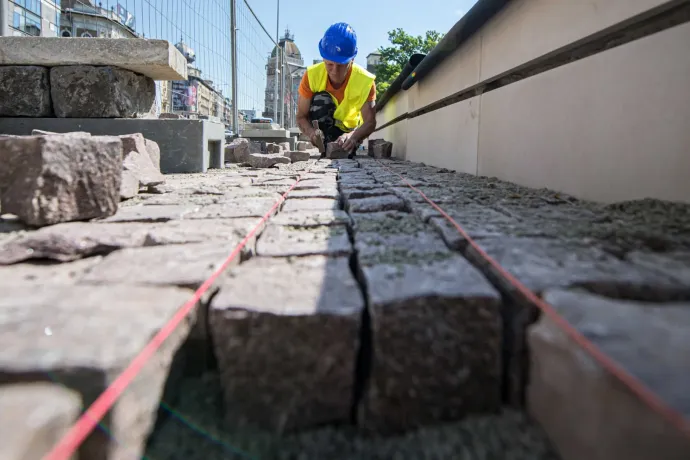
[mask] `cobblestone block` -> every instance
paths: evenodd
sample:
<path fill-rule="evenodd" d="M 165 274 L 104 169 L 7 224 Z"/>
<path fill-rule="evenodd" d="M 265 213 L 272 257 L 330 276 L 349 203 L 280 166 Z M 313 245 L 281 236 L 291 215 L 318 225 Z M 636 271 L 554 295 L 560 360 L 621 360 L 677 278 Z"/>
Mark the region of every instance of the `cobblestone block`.
<path fill-rule="evenodd" d="M 59 66 L 50 68 L 50 76 L 51 96 L 57 118 L 143 118 L 150 115 L 155 101 L 155 85 L 153 79 L 138 74 L 131 71 L 109 66 Z"/>
<path fill-rule="evenodd" d="M 0 383 L 5 384 L 45 381 L 57 382 L 79 394 L 85 406 L 89 406 L 121 372 L 189 297 L 189 291 L 173 288 L 152 288 L 116 285 L 104 286 L 45 286 L 40 289 L 27 290 L 25 286 L 4 286 L 0 302 Z M 120 397 L 102 423 L 109 436 L 97 429 L 90 435 L 80 449 L 81 456 L 86 458 L 121 459 L 141 457 L 149 434 L 153 428 L 171 363 L 195 320 L 194 311 L 171 334 Z"/>
<path fill-rule="evenodd" d="M 673 288 L 673 283 L 665 276 L 634 266 L 591 246 L 551 239 L 502 237 L 476 240 L 479 247 L 531 291 L 539 294 L 548 289 L 576 286 L 586 286 L 616 295 L 638 295 L 655 286 L 659 288 Z M 506 344 L 509 355 L 506 367 L 508 398 L 511 403 L 519 406 L 524 403 L 524 388 L 527 380 L 528 358 L 526 346 L 526 329 L 536 318 L 536 310 L 532 307 L 526 306 L 511 284 L 505 279 L 502 273 L 486 263 L 473 247 L 468 247 L 466 253 L 468 259 L 491 274 L 512 301 L 506 307 L 506 313 L 511 320 L 507 327 L 511 327 L 511 342 Z"/>
<path fill-rule="evenodd" d="M 181 205 L 172 205 L 150 206 L 139 205 L 133 206 L 123 206 L 112 216 L 104 219 L 98 222 L 106 222 L 110 223 L 121 222 L 165 222 L 171 220 L 178 220 L 198 209 L 192 205 Z"/>
<path fill-rule="evenodd" d="M 248 162 L 250 152 L 253 153 L 257 151 L 261 151 L 260 146 L 252 151 L 250 147 L 250 140 L 243 138 L 238 138 L 233 140 L 230 144 L 226 145 L 225 149 L 226 161 L 234 163 L 244 163 Z"/>
<path fill-rule="evenodd" d="M 364 301 L 350 271 L 347 258 L 329 258 L 316 256 L 293 259 L 267 259 L 259 257 L 250 260 L 221 280 L 219 293 L 212 301 L 210 312 L 210 325 L 223 388 L 226 418 L 233 425 L 250 425 L 276 432 L 288 432 L 336 423 L 345 423 L 349 420 L 354 383 L 354 373 Z"/>
<path fill-rule="evenodd" d="M 117 137 L 55 136 L 28 136 L 0 139 L 0 162 L 3 166 L 0 172 L 0 197 L 3 213 L 15 214 L 27 224 L 38 227 L 62 222 L 111 216 L 117 211 L 120 195 L 122 168 L 122 143 Z"/>
<path fill-rule="evenodd" d="M 123 161 L 123 169 L 129 171 L 139 179 L 140 186 L 144 187 L 162 184 L 166 181 L 160 171 L 160 150 L 154 147 L 139 133 L 119 136 L 122 141 Z M 157 159 L 158 167 L 155 166 L 154 161 L 156 161 L 156 149 L 158 157 Z"/>
<path fill-rule="evenodd" d="M 406 211 L 406 206 L 404 201 L 393 195 L 381 195 L 372 197 L 355 199 L 351 199 L 346 202 L 346 207 L 348 212 L 355 213 L 378 212 L 385 211 Z"/>
<path fill-rule="evenodd" d="M 274 225 L 269 224 L 262 234 L 257 243 L 257 252 L 258 256 L 275 257 L 281 257 L 315 255 L 345 256 L 350 254 L 352 250 L 348 235 L 345 226 L 299 227 L 294 227 Z"/>
<path fill-rule="evenodd" d="M 339 200 L 321 198 L 305 199 L 291 199 L 290 199 L 289 195 L 282 209 L 283 212 L 302 211 L 314 211 L 339 210 Z"/>
<path fill-rule="evenodd" d="M 121 180 L 120 193 L 120 200 L 127 200 L 137 196 L 140 190 L 140 183 L 139 179 L 134 172 L 128 169 L 123 168 Z"/>
<path fill-rule="evenodd" d="M 109 255 L 82 278 L 82 283 L 98 284 L 102 285 L 113 283 L 136 285 L 177 286 L 196 289 L 225 261 L 235 246 L 231 244 L 205 243 L 198 243 L 122 249 Z M 232 264 L 239 264 L 239 256 L 233 260 Z M 250 250 L 245 247 L 245 251 Z"/>
<path fill-rule="evenodd" d="M 374 144 L 370 151 L 370 155 L 376 158 L 390 158 L 392 155 L 392 150 L 393 144 L 390 142 L 385 141 L 379 142 Z"/>
<path fill-rule="evenodd" d="M 311 155 L 310 152 L 304 151 L 289 151 L 289 147 L 284 154 L 284 155 L 289 157 L 293 163 L 301 162 L 305 162 L 309 160 Z"/>
<path fill-rule="evenodd" d="M 339 225 L 347 225 L 350 221 L 348 214 L 340 210 L 324 210 L 322 211 L 306 211 L 282 212 L 270 220 L 272 224 L 279 225 L 297 227 L 313 227 Z"/>
<path fill-rule="evenodd" d="M 544 315 L 529 331 L 528 336 L 531 358 L 530 376 L 528 388 L 528 409 L 545 430 L 564 460 L 646 459 L 659 458 L 678 460 L 690 458 L 690 440 L 644 403 L 615 377 L 605 370 L 550 319 Z M 545 298 L 567 321 L 601 350 L 657 394 L 668 404 L 686 417 L 690 416 L 690 399 L 687 393 L 687 377 L 690 371 L 690 344 L 686 326 L 690 321 L 690 304 L 656 304 L 608 299 L 578 291 L 556 291 L 547 291 Z"/>
<path fill-rule="evenodd" d="M 326 147 L 326 157 L 330 159 L 344 159 L 348 157 L 349 153 L 341 147 L 338 143 L 334 142 L 329 142 Z"/>
<path fill-rule="evenodd" d="M 81 411 L 81 401 L 78 395 L 57 385 L 45 383 L 7 385 L 0 389 L 0 443 L 0 458 L 7 460 L 20 460 L 44 458 L 61 439 L 77 419 Z"/>
<path fill-rule="evenodd" d="M 273 153 L 265 154 L 251 153 L 247 159 L 247 163 L 251 166 L 255 168 L 269 168 L 277 164 L 282 163 L 291 163 L 290 157 L 286 157 L 281 153 Z"/>
<path fill-rule="evenodd" d="M 338 200 L 340 196 L 338 189 L 334 186 L 330 187 L 324 187 L 309 189 L 298 190 L 294 190 L 290 192 L 289 197 L 293 199 L 302 198 L 320 198 Z"/>
<path fill-rule="evenodd" d="M 343 197 L 347 203 L 351 200 L 366 198 L 378 197 L 386 195 L 392 195 L 391 191 L 381 186 L 379 187 L 366 188 L 350 187 L 341 187 L 343 196 Z"/>
<path fill-rule="evenodd" d="M 460 419 L 470 414 L 497 412 L 501 403 L 501 327 L 500 296 L 482 276 L 463 257 L 451 256 L 436 260 L 411 260 L 407 263 L 383 263 L 362 268 L 368 289 L 372 329 L 373 359 L 369 388 L 366 392 L 361 413 L 361 422 L 366 430 L 381 433 L 400 432 L 431 424 Z"/>
<path fill-rule="evenodd" d="M 199 207 L 184 216 L 185 219 L 210 219 L 221 218 L 226 219 L 230 218 L 253 217 L 262 217 L 270 211 L 276 203 L 278 199 L 268 198 L 253 198 L 251 199 L 243 199 L 223 202 L 223 203 Z M 275 214 L 279 208 L 278 206 L 271 214 Z"/>
<path fill-rule="evenodd" d="M 655 253 L 638 251 L 634 251 L 626 255 L 626 260 L 637 266 L 644 267 L 651 270 L 661 271 L 670 278 L 683 285 L 690 286 L 690 251 L 677 251 L 662 253 Z"/>
<path fill-rule="evenodd" d="M 39 287 L 45 285 L 68 285 L 78 283 L 84 275 L 102 260 L 101 256 L 90 257 L 90 258 L 73 262 L 63 263 L 22 263 L 9 266 L 0 266 L 0 287 L 9 286 L 17 286 L 21 285 Z"/>
<path fill-rule="evenodd" d="M 542 227 L 532 222 L 524 222 L 508 216 L 485 206 L 474 204 L 470 204 L 460 207 L 456 207 L 446 210 L 451 218 L 473 239 L 509 237 L 547 237 Z M 428 218 L 428 222 L 440 233 L 446 243 L 450 248 L 459 250 L 466 248 L 467 240 L 445 217 L 432 217 L 438 214 L 435 209 L 430 206 L 418 213 L 422 219 Z"/>
<path fill-rule="evenodd" d="M 51 117 L 53 113 L 50 94 L 49 71 L 46 67 L 30 66 L 0 66 L 0 117 Z"/>
<path fill-rule="evenodd" d="M 121 223 L 68 223 L 42 228 L 37 231 L 21 235 L 9 241 L 0 244 L 0 265 L 8 265 L 32 259 L 48 259 L 61 262 L 67 262 L 99 254 L 106 254 L 119 249 L 126 248 L 172 244 L 181 244 L 211 242 L 238 244 L 257 223 L 256 219 L 251 218 L 239 219 L 210 219 L 205 221 L 203 227 L 194 221 L 173 221 L 161 223 L 145 223 L 141 222 Z"/>

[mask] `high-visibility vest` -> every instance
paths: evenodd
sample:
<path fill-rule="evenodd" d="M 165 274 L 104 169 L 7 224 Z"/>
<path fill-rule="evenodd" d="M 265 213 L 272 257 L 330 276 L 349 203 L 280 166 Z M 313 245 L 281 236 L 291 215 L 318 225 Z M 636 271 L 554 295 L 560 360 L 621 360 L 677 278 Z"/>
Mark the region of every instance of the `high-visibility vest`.
<path fill-rule="evenodd" d="M 371 90 L 372 83 L 375 79 L 375 76 L 362 67 L 353 62 L 351 74 L 344 92 L 344 98 L 340 104 L 332 94 L 331 97 L 336 106 L 336 110 L 334 116 L 336 126 L 343 131 L 348 132 L 353 130 L 362 124 L 361 108 L 367 100 Z M 326 90 L 328 76 L 325 64 L 322 62 L 308 67 L 307 72 L 310 88 L 313 93 L 321 92 Z"/>

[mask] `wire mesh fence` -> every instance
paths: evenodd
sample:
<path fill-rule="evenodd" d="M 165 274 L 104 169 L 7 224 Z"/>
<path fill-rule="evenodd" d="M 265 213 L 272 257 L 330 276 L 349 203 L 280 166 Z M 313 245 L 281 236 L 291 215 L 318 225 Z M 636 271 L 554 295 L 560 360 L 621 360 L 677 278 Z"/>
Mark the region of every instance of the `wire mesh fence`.
<path fill-rule="evenodd" d="M 188 60 L 189 77 L 187 81 L 157 83 L 157 111 L 177 113 L 186 116 L 206 116 L 218 119 L 232 128 L 232 84 L 232 8 L 235 7 L 237 68 L 237 104 L 240 126 L 251 118 L 266 116 L 276 119 L 276 104 L 280 95 L 280 81 L 276 80 L 275 64 L 276 42 L 266 25 L 262 24 L 246 0 L 104 0 L 96 2 L 92 0 L 63 0 L 59 34 L 63 37 L 146 38 L 163 39 L 175 44 Z M 278 65 L 284 61 L 279 50 Z"/>

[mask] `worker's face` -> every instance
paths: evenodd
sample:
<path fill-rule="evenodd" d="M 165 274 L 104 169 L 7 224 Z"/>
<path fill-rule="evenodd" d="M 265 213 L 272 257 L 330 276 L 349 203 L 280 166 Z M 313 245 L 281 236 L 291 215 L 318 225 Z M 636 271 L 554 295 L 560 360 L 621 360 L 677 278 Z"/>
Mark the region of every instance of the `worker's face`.
<path fill-rule="evenodd" d="M 332 61 L 324 60 L 328 75 L 332 83 L 337 85 L 343 83 L 346 77 L 350 67 L 351 61 L 345 64 L 339 64 Z"/>

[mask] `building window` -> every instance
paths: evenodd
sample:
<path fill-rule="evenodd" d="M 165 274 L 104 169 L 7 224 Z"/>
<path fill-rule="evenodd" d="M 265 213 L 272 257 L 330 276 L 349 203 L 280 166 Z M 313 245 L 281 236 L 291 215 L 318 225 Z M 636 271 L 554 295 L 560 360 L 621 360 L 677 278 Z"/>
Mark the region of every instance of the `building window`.
<path fill-rule="evenodd" d="M 40 36 L 41 34 L 40 2 L 38 5 L 39 15 L 33 14 L 27 9 L 15 5 L 13 9 L 12 27 L 28 35 Z M 27 3 L 34 0 L 23 0 L 19 3 Z"/>

